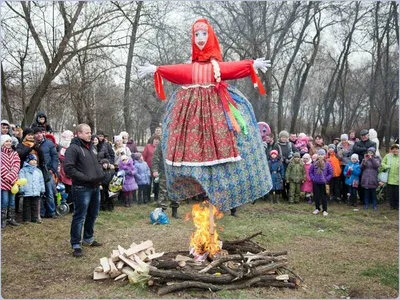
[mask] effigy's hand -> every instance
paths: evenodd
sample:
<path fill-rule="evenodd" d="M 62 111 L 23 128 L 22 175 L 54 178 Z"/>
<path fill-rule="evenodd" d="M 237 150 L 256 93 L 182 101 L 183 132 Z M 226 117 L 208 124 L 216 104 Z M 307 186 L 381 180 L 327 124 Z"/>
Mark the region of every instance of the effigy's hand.
<path fill-rule="evenodd" d="M 147 64 L 146 65 L 138 67 L 138 74 L 139 78 L 142 78 L 149 74 L 154 74 L 156 71 L 157 67 L 155 65 Z"/>
<path fill-rule="evenodd" d="M 270 60 L 266 60 L 263 58 L 256 58 L 258 59 L 254 60 L 253 65 L 255 69 L 260 69 L 264 74 L 268 69 L 268 67 L 271 67 L 271 62 Z"/>

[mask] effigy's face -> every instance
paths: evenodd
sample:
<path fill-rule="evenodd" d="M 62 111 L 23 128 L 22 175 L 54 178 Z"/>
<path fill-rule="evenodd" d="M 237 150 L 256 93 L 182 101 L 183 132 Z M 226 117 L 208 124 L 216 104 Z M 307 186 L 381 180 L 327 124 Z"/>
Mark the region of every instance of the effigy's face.
<path fill-rule="evenodd" d="M 208 38 L 208 32 L 204 30 L 199 30 L 195 32 L 195 43 L 197 47 L 201 50 L 204 48 L 207 42 Z"/>

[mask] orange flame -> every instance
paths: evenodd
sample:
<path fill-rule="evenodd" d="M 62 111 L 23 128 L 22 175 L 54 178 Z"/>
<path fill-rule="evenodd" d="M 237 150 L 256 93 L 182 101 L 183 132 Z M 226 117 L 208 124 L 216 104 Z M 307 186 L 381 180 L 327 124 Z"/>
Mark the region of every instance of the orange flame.
<path fill-rule="evenodd" d="M 220 247 L 220 243 L 218 239 L 218 234 L 216 231 L 216 225 L 214 221 L 215 218 L 218 219 L 223 217 L 223 213 L 219 212 L 215 206 L 211 205 L 212 209 L 212 214 L 214 218 L 211 218 L 213 223 L 210 230 L 210 205 L 208 201 L 204 201 L 204 202 L 193 205 L 192 210 L 192 216 L 194 224 L 196 228 L 195 232 L 191 236 L 191 240 L 190 245 L 193 249 L 196 255 L 202 255 L 207 252 L 212 256 L 221 250 Z"/>

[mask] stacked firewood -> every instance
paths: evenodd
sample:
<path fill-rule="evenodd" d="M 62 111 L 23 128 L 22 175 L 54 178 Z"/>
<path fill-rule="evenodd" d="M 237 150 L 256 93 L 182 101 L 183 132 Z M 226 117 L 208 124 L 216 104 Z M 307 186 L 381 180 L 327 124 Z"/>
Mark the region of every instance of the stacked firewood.
<path fill-rule="evenodd" d="M 101 266 L 95 269 L 94 279 L 114 278 L 114 280 L 127 279 L 133 283 L 144 283 L 158 288 L 158 296 L 177 291 L 196 288 L 214 291 L 240 289 L 252 287 L 277 287 L 296 288 L 300 286 L 301 278 L 288 268 L 287 251 L 275 252 L 269 251 L 250 240 L 261 232 L 244 239 L 240 240 L 223 242 L 223 249 L 211 258 L 207 256 L 205 261 L 197 261 L 192 257 L 188 255 L 188 251 L 181 251 L 165 253 L 156 253 L 150 240 L 138 245 L 134 244 L 127 250 L 118 248 L 118 253 L 114 250 L 111 257 L 100 259 Z M 111 267 L 107 268 L 105 261 L 116 263 L 115 269 Z"/>

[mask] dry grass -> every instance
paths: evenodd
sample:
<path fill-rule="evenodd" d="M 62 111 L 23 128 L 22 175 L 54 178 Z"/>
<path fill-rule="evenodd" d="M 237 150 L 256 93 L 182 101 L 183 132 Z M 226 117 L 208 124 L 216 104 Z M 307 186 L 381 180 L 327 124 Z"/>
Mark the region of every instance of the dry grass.
<path fill-rule="evenodd" d="M 268 298 L 272 299 L 337 298 L 398 298 L 398 212 L 389 210 L 386 203 L 380 206 L 378 211 L 365 211 L 361 209 L 357 213 L 347 206 L 331 204 L 328 218 L 311 215 L 313 207 L 305 203 L 290 206 L 285 203 L 274 206 L 261 200 L 254 205 L 249 204 L 238 210 L 239 218 L 227 216 L 218 221 L 219 234 L 224 241 L 244 237 L 261 230 L 264 236 L 259 236 L 254 239 L 269 250 L 288 250 L 289 267 L 305 279 L 302 288 L 296 290 L 269 288 L 257 288 L 234 291 L 222 291 L 215 293 L 204 291 L 188 291 L 167 295 L 162 298 Z M 158 226 L 149 225 L 148 216 L 153 207 L 149 206 L 118 207 L 114 213 L 101 213 L 96 224 L 96 238 L 105 244 L 99 248 L 85 248 L 85 257 L 78 259 L 72 257 L 69 242 L 69 234 L 71 215 L 55 220 L 45 219 L 42 225 L 33 224 L 23 225 L 16 228 L 7 227 L 2 233 L 2 298 L 57 298 L 61 299 L 92 298 L 160 298 L 154 290 L 137 287 L 124 282 L 94 282 L 91 277 L 93 269 L 99 264 L 99 258 L 108 255 L 119 244 L 124 247 L 128 247 L 132 241 L 138 242 L 150 239 L 154 242 L 156 251 L 187 250 L 193 226 L 190 221 L 172 219 L 170 225 Z M 183 215 L 190 210 L 191 205 L 182 205 L 178 212 Z"/>

